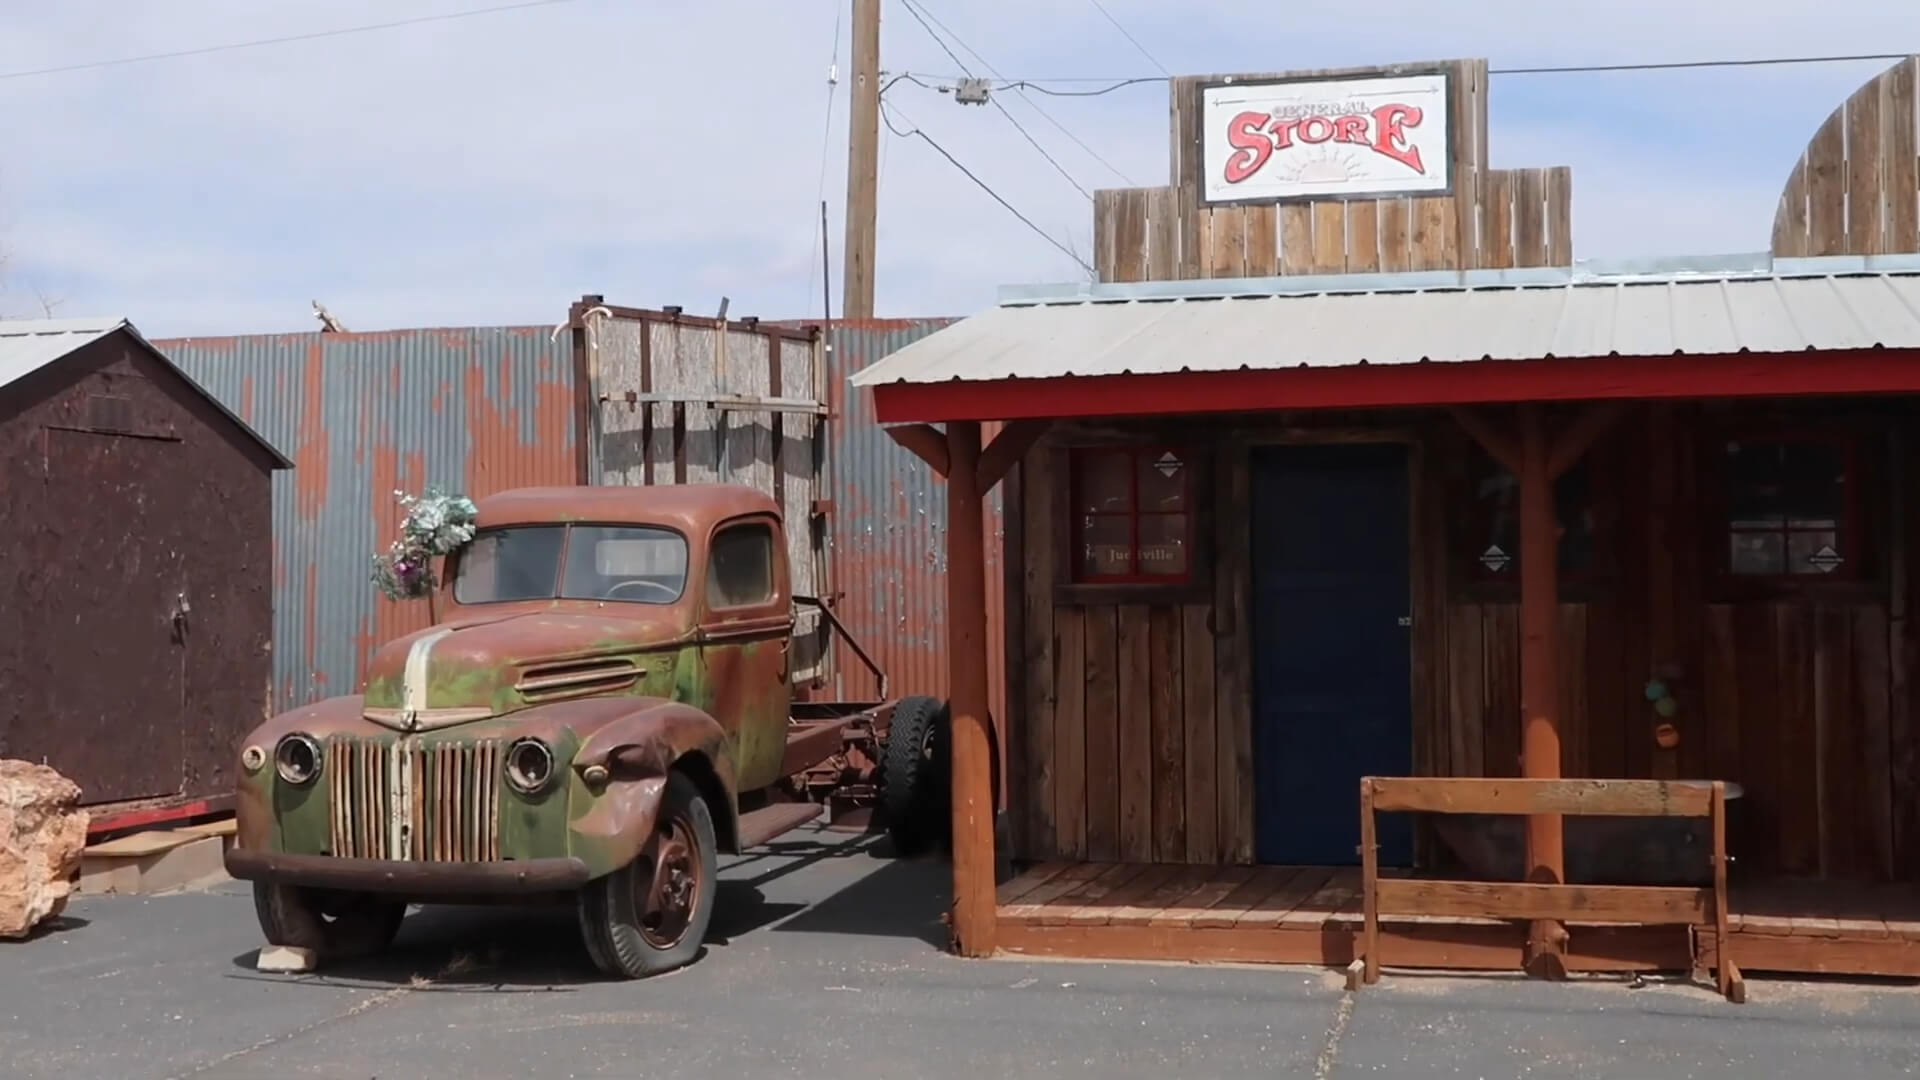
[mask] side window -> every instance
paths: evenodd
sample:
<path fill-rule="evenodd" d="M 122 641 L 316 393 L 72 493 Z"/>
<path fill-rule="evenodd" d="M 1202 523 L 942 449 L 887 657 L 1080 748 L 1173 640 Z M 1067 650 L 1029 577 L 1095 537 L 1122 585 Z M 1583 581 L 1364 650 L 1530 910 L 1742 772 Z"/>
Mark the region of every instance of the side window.
<path fill-rule="evenodd" d="M 716 610 L 764 604 L 772 598 L 774 590 L 773 556 L 774 548 L 772 528 L 762 522 L 728 528 L 716 536 L 713 542 L 707 588 L 708 607 Z"/>
<path fill-rule="evenodd" d="M 1860 531 L 1853 519 L 1855 453 L 1845 437 L 1823 438 L 1808 437 L 1726 442 L 1723 449 L 1720 478 L 1725 511 L 1722 521 L 1725 557 L 1723 569 L 1735 575 L 1754 577 L 1854 577 L 1862 560 Z"/>
<path fill-rule="evenodd" d="M 1467 568 L 1471 580 L 1489 582 L 1518 582 L 1520 561 L 1517 478 L 1482 450 L 1474 451 L 1472 458 L 1470 501 L 1464 508 L 1465 528 L 1470 530 L 1462 554 L 1473 561 Z M 1556 480 L 1554 494 L 1557 522 L 1562 531 L 1558 546 L 1558 570 L 1562 583 L 1587 580 L 1592 569 L 1595 543 L 1590 471 L 1584 458 Z"/>

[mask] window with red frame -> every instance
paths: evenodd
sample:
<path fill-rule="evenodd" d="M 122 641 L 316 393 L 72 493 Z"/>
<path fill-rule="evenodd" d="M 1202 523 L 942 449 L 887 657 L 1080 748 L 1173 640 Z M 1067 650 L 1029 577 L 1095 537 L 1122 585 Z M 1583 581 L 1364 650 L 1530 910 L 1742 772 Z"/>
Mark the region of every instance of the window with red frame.
<path fill-rule="evenodd" d="M 1731 439 L 1721 446 L 1725 571 L 1741 577 L 1852 577 L 1863 559 L 1855 519 L 1855 449 L 1846 437 L 1785 437 L 1771 435 L 1755 440 Z"/>
<path fill-rule="evenodd" d="M 1072 580 L 1085 584 L 1125 583 L 1178 584 L 1192 580 L 1192 466 L 1186 453 L 1176 448 L 1082 448 L 1071 453 Z"/>

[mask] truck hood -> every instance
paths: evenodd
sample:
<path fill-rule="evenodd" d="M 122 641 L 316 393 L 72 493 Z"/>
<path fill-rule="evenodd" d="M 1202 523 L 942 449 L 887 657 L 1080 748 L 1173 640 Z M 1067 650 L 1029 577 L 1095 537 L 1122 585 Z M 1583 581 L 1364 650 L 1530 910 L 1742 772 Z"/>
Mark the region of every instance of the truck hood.
<path fill-rule="evenodd" d="M 617 617 L 552 609 L 511 611 L 448 621 L 390 642 L 377 651 L 369 666 L 363 707 L 365 719 L 400 731 L 424 731 L 500 716 L 539 704 L 588 696 L 630 693 L 647 676 L 647 665 L 672 662 L 658 650 L 678 645 L 686 635 L 670 611 L 655 612 L 636 606 Z"/>

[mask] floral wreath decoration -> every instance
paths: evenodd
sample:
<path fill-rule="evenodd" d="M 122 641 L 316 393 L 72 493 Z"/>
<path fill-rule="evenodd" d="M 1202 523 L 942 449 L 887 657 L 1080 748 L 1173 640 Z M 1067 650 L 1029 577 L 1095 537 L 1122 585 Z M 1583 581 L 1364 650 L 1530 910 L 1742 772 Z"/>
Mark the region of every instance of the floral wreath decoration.
<path fill-rule="evenodd" d="M 401 524 L 401 534 L 384 553 L 374 556 L 371 578 L 387 598 L 394 600 L 414 599 L 429 595 L 439 584 L 433 569 L 433 557 L 447 555 L 472 539 L 476 532 L 477 506 L 465 495 L 448 495 L 432 488 L 422 497 L 395 490 L 394 495 L 405 510 Z"/>

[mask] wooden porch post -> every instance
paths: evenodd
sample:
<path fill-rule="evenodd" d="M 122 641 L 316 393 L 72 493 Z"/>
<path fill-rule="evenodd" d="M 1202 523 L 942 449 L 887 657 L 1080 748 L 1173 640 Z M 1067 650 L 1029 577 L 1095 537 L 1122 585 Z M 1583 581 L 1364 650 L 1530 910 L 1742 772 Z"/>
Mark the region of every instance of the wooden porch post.
<path fill-rule="evenodd" d="M 1521 595 L 1521 641 L 1522 777 L 1553 780 L 1561 775 L 1562 760 L 1558 711 L 1558 528 L 1554 502 L 1553 448 L 1545 429 L 1541 406 L 1532 404 L 1520 406 L 1521 435 L 1518 458 Z M 1526 824 L 1527 881 L 1557 885 L 1564 882 L 1563 822 L 1560 815 L 1532 815 Z M 1527 969 L 1536 976 L 1563 977 L 1567 932 L 1562 924 L 1547 919 L 1532 922 L 1527 951 Z"/>
<path fill-rule="evenodd" d="M 950 710 L 953 903 L 951 928 L 957 953 L 972 957 L 990 956 L 995 948 L 994 812 L 991 785 L 985 560 L 981 487 L 981 426 L 976 421 L 953 421 L 946 424 L 948 639 L 950 674 Z"/>

